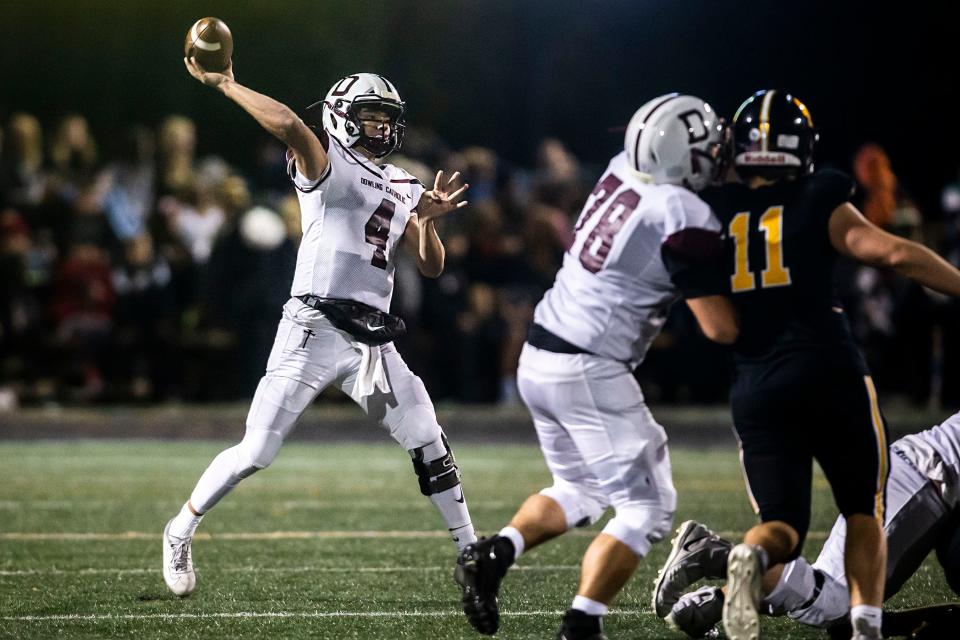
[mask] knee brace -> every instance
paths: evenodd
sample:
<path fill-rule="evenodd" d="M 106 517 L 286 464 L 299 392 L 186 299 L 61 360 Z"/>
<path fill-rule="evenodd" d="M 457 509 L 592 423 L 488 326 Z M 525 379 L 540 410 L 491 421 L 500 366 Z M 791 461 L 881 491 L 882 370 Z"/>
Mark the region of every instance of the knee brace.
<path fill-rule="evenodd" d="M 673 511 L 656 508 L 636 506 L 618 507 L 615 517 L 604 527 L 603 532 L 617 539 L 626 545 L 639 557 L 644 557 L 649 551 L 652 544 L 661 540 L 668 535 L 671 530 L 673 518 Z"/>
<path fill-rule="evenodd" d="M 540 490 L 540 494 L 552 499 L 561 507 L 565 514 L 568 528 L 589 526 L 599 520 L 605 510 L 605 505 L 575 485 L 559 478 L 555 478 L 553 486 Z"/>
<path fill-rule="evenodd" d="M 429 496 L 446 491 L 460 485 L 460 473 L 445 437 L 442 433 L 437 440 L 427 445 L 410 450 L 414 469 L 418 479 L 421 493 L 425 496 Z"/>

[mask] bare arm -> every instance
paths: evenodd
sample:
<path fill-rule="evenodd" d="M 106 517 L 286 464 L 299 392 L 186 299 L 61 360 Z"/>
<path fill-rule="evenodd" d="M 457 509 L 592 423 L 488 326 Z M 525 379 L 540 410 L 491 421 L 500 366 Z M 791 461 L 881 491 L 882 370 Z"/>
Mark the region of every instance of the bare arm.
<path fill-rule="evenodd" d="M 404 235 L 404 241 L 407 247 L 416 258 L 419 271 L 426 277 L 435 278 L 441 274 L 444 266 L 445 250 L 436 230 L 435 221 L 432 219 L 422 222 L 415 213 L 408 222 Z"/>
<path fill-rule="evenodd" d="M 184 58 L 184 63 L 191 76 L 206 85 L 215 88 L 232 100 L 251 115 L 263 128 L 286 144 L 294 153 L 297 171 L 309 180 L 315 180 L 321 177 L 326 170 L 329 162 L 326 153 L 319 139 L 296 114 L 293 110 L 276 100 L 246 87 L 235 81 L 231 65 L 221 73 L 208 72 L 202 69 L 192 58 Z"/>
<path fill-rule="evenodd" d="M 416 258 L 419 271 L 426 277 L 436 278 L 443 272 L 445 251 L 436 230 L 436 220 L 443 215 L 467 205 L 467 201 L 458 201 L 458 197 L 470 186 L 465 184 L 454 191 L 450 192 L 460 174 L 456 171 L 449 180 L 443 183 L 443 171 L 439 171 L 435 179 L 434 189 L 423 193 L 416 207 L 416 213 L 409 221 L 404 233 L 404 243 Z"/>
<path fill-rule="evenodd" d="M 960 297 L 960 272 L 937 254 L 924 246 L 886 232 L 870 222 L 851 203 L 845 203 L 834 209 L 829 221 L 829 234 L 831 243 L 838 252 L 869 265 L 891 269 L 927 287 L 951 296 Z"/>
<path fill-rule="evenodd" d="M 713 295 L 689 299 L 687 299 L 686 303 L 697 320 L 701 329 L 708 339 L 721 344 L 730 345 L 736 341 L 739 334 L 739 326 L 735 309 L 729 298 L 719 295 Z"/>

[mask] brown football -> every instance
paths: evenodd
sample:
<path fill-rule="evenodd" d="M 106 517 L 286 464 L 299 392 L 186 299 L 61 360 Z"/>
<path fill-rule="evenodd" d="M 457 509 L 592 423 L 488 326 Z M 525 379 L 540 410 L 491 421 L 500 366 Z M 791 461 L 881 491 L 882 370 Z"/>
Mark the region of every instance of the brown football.
<path fill-rule="evenodd" d="M 221 72 L 229 66 L 233 49 L 233 40 L 230 30 L 222 20 L 214 17 L 206 17 L 197 21 L 187 32 L 184 45 L 185 57 L 193 56 L 201 68 L 207 71 Z"/>

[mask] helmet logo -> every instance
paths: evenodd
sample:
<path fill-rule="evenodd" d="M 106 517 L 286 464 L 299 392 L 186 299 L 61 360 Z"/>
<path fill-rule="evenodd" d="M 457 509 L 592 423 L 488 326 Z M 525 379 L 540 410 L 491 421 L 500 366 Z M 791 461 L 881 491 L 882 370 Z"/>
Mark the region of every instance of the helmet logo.
<path fill-rule="evenodd" d="M 343 96 L 347 94 L 356 82 L 360 79 L 358 75 L 352 75 L 344 78 L 334 87 L 331 93 L 332 96 Z"/>
<path fill-rule="evenodd" d="M 786 134 L 778 134 L 776 143 L 778 147 L 794 150 L 799 149 L 799 136 Z"/>
<path fill-rule="evenodd" d="M 705 120 L 702 113 L 699 110 L 693 109 L 682 113 L 677 116 L 686 126 L 689 134 L 688 144 L 694 144 L 706 140 L 709 136 L 709 131 Z"/>
<path fill-rule="evenodd" d="M 752 142 L 756 142 L 760 140 L 761 136 L 760 130 L 757 128 L 751 128 L 748 133 L 749 140 Z"/>

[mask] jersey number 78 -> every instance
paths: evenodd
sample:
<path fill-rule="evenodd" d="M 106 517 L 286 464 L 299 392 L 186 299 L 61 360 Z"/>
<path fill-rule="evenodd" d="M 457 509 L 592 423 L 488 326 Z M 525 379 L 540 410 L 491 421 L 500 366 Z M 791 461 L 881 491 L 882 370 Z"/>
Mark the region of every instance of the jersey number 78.
<path fill-rule="evenodd" d="M 592 273 L 597 273 L 602 269 L 611 249 L 614 237 L 636 210 L 642 197 L 631 189 L 622 190 L 612 201 L 607 203 L 623 182 L 613 174 L 609 174 L 598 183 L 591 194 L 595 199 L 591 207 L 582 214 L 575 227 L 577 233 L 601 210 L 601 206 L 608 203 L 602 215 L 583 243 L 579 257 L 582 266 Z"/>

